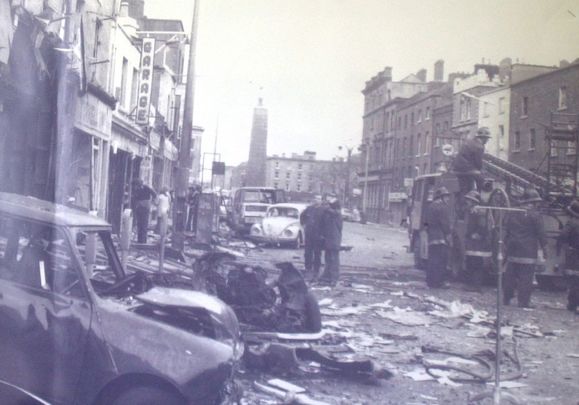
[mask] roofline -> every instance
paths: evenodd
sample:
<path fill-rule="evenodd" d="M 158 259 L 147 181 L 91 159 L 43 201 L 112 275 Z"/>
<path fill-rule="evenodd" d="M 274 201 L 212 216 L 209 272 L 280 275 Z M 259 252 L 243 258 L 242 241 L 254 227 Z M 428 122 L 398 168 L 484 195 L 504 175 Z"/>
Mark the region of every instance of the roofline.
<path fill-rule="evenodd" d="M 538 75 L 525 79 L 513 84 L 511 84 L 511 87 L 515 87 L 518 86 L 523 83 L 526 83 L 533 80 L 540 79 L 548 75 L 550 75 L 562 72 L 567 70 L 574 69 L 579 69 L 579 63 L 573 63 L 563 68 L 554 69 L 554 70 L 542 73 Z"/>

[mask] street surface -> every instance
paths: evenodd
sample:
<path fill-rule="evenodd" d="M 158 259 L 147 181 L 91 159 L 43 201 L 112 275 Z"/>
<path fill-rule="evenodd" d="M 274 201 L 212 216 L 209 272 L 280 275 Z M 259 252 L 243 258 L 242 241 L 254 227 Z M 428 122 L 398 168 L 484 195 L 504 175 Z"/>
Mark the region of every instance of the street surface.
<path fill-rule="evenodd" d="M 405 252 L 408 241 L 406 231 L 373 224 L 344 223 L 343 245 L 354 245 L 352 252 L 341 252 L 342 271 L 340 283 L 336 288 L 312 287 L 321 304 L 322 318 L 327 334 L 320 345 L 344 359 L 363 356 L 373 360 L 377 366 L 394 372 L 393 378 L 366 381 L 321 370 L 313 363 L 304 365 L 298 370 L 274 375 L 246 371 L 238 378 L 245 390 L 244 401 L 248 404 L 281 403 L 273 397 L 254 389 L 253 383 L 280 378 L 304 388 L 309 398 L 331 404 L 465 404 L 472 395 L 493 389 L 492 385 L 476 382 L 455 382 L 444 369 L 436 380 L 425 373 L 424 361 L 449 363 L 474 372 L 481 367 L 471 360 L 442 355 L 423 354 L 421 347 L 431 344 L 442 349 L 467 355 L 486 350 L 494 353 L 493 323 L 496 307 L 496 291 L 494 287 L 485 287 L 482 293 L 467 292 L 462 284 L 453 281 L 450 288 L 433 290 L 426 287 L 424 272 L 413 268 L 412 255 Z M 566 310 L 566 292 L 535 291 L 532 300 L 536 309 L 524 310 L 514 306 L 504 308 L 503 349 L 513 357 L 518 354 L 522 375 L 510 383 L 508 391 L 523 404 L 549 404 L 576 405 L 579 397 L 579 338 L 577 334 L 578 316 Z M 251 251 L 247 259 L 263 264 L 290 260 L 303 269 L 303 251 L 268 247 Z M 514 370 L 513 361 L 508 361 L 501 373 L 512 374 Z M 466 374 L 450 372 L 450 376 L 470 377 Z M 340 346 L 347 349 L 338 354 Z"/>

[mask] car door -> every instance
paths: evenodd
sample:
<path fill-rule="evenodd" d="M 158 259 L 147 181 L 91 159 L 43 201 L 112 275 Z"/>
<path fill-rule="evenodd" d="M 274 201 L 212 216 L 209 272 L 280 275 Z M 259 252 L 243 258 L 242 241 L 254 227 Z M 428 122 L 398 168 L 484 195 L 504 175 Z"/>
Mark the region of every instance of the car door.
<path fill-rule="evenodd" d="M 85 342 L 90 325 L 92 313 L 78 263 L 72 251 L 69 238 L 63 229 L 16 219 L 13 229 L 17 230 L 18 251 L 13 260 L 1 263 L 6 267 L 0 274 L 0 321 L 2 325 L 0 336 L 0 354 L 3 360 L 0 364 L 0 378 L 53 403 L 72 403 L 83 364 Z"/>

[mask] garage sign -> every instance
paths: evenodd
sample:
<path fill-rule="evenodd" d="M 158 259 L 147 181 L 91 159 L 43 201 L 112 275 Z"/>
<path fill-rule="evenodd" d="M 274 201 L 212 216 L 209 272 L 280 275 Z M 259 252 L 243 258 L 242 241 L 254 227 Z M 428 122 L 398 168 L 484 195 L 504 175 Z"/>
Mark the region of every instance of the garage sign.
<path fill-rule="evenodd" d="M 143 38 L 143 41 L 141 55 L 141 66 L 136 113 L 136 123 L 146 125 L 149 123 L 149 114 L 151 93 L 153 74 L 155 43 L 155 38 Z"/>

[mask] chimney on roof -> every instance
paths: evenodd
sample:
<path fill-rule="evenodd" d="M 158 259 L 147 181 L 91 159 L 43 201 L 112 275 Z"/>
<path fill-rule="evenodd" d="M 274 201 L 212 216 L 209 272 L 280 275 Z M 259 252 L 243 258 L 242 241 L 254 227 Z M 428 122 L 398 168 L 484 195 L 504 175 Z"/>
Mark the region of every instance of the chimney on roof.
<path fill-rule="evenodd" d="M 442 82 L 444 79 L 444 61 L 441 59 L 435 62 L 434 67 L 434 81 L 437 82 Z"/>
<path fill-rule="evenodd" d="M 427 70 L 425 69 L 420 69 L 416 74 L 417 78 L 423 82 L 426 82 L 427 72 Z"/>
<path fill-rule="evenodd" d="M 501 82 L 505 82 L 506 81 L 510 78 L 512 70 L 512 59 L 508 57 L 503 59 L 499 62 L 499 75 Z"/>
<path fill-rule="evenodd" d="M 119 16 L 120 17 L 128 17 L 129 15 L 129 3 L 126 1 L 122 1 L 120 5 Z"/>
<path fill-rule="evenodd" d="M 392 79 L 392 67 L 386 66 L 382 72 L 383 77 L 386 78 L 387 81 L 391 81 Z"/>

